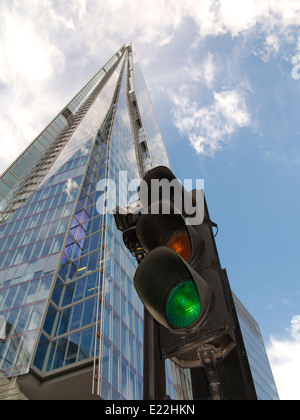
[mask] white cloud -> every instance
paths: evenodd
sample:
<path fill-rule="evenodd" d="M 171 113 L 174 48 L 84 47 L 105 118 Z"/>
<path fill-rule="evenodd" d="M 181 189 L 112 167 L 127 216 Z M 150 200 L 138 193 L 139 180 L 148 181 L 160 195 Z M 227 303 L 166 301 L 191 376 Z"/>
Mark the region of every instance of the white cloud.
<path fill-rule="evenodd" d="M 300 389 L 299 385 L 300 369 L 300 315 L 297 315 L 292 318 L 291 323 L 290 331 L 292 338 L 290 339 L 281 340 L 274 337 L 271 337 L 270 343 L 267 348 L 267 351 L 274 376 L 280 398 L 283 400 L 300 400 Z"/>
<path fill-rule="evenodd" d="M 204 80 L 205 80 L 208 87 L 211 88 L 213 87 L 213 83 L 215 78 L 216 68 L 215 64 L 214 66 L 213 55 L 210 53 L 209 53 L 203 64 L 203 70 Z"/>
<path fill-rule="evenodd" d="M 225 90 L 218 93 L 214 92 L 214 103 L 206 107 L 201 107 L 195 102 L 190 100 L 188 96 L 184 96 L 182 90 L 177 96 L 174 92 L 170 92 L 170 97 L 174 107 L 173 111 L 174 123 L 182 135 L 187 135 L 191 144 L 198 154 L 214 155 L 216 151 L 222 149 L 224 143 L 229 141 L 231 137 L 239 128 L 249 126 L 251 121 L 251 117 L 247 109 L 245 97 L 243 91 L 238 88 L 234 90 Z"/>
<path fill-rule="evenodd" d="M 189 79 L 194 82 L 203 83 L 209 88 L 212 88 L 214 84 L 215 78 L 217 71 L 217 67 L 214 61 L 214 55 L 209 51 L 205 59 L 204 58 L 202 63 L 192 62 L 188 63 L 188 65 L 185 69 L 185 74 L 187 79 Z"/>
<path fill-rule="evenodd" d="M 2 21 L 0 31 L 0 49 L 1 53 L 0 80 L 4 83 L 17 83 L 19 78 L 26 80 L 37 81 L 49 78 L 58 69 L 63 70 L 65 63 L 64 55 L 60 49 L 59 44 L 50 39 L 49 34 L 53 28 L 57 26 L 58 22 L 56 15 L 48 16 L 48 23 L 46 13 L 48 2 L 43 2 L 41 8 L 35 0 L 32 3 L 33 8 L 29 8 L 30 3 L 25 1 L 23 7 L 12 1 L 10 5 L 5 8 L 2 6 L 5 17 Z M 65 26 L 67 20 L 63 19 Z M 27 3 L 27 8 L 22 9 Z M 40 17 L 37 13 L 41 11 Z M 51 9 L 48 9 L 50 15 Z"/>
<path fill-rule="evenodd" d="M 291 321 L 291 334 L 294 339 L 300 341 L 300 315 L 297 315 L 293 317 Z"/>
<path fill-rule="evenodd" d="M 220 0 L 216 2 L 213 0 L 204 0 L 200 1 L 183 1 L 185 12 L 188 16 L 193 16 L 199 28 L 199 33 L 203 36 L 211 35 L 215 36 L 228 32 L 234 37 L 250 29 L 261 30 L 255 26 L 260 23 L 264 28 L 287 27 L 293 25 L 299 25 L 300 8 L 298 0 L 237 0 Z"/>
<path fill-rule="evenodd" d="M 255 53 L 266 61 L 274 54 L 280 54 L 284 40 L 293 40 L 289 28 L 300 25 L 300 5 L 298 0 L 194 0 L 140 0 L 137 7 L 137 0 L 72 0 L 1 0 L 0 5 L 1 24 L 0 29 L 0 140 L 5 149 L 1 156 L 1 172 L 43 128 L 76 92 L 91 76 L 91 63 L 99 65 L 124 43 L 133 41 L 142 62 L 152 63 L 154 73 L 156 53 L 163 48 L 171 47 L 169 54 L 177 54 L 172 44 L 185 22 L 191 22 L 195 30 L 187 46 L 193 56 L 189 77 L 196 81 L 203 81 L 210 90 L 215 87 L 217 72 L 215 57 L 211 54 L 199 57 L 195 48 L 191 48 L 195 43 L 196 38 L 202 40 L 207 36 L 230 34 L 233 38 L 249 32 L 261 42 Z M 203 115 L 202 129 L 191 132 L 190 139 L 197 150 L 211 153 L 221 147 L 223 140 L 219 138 L 221 134 L 227 136 L 237 128 L 248 124 L 249 115 L 242 97 L 222 93 L 209 108 L 201 108 L 189 99 L 187 105 L 191 111 L 193 107 Z M 240 119 L 225 114 L 221 103 L 225 100 L 233 106 L 236 101 L 242 106 L 237 115 Z M 161 80 L 174 75 L 174 60 L 171 68 L 166 68 Z M 186 62 L 182 62 L 175 75 L 183 75 Z M 183 113 L 186 125 L 193 115 L 190 111 Z M 219 125 L 214 122 L 216 115 L 221 115 L 222 119 Z M 213 135 L 209 139 L 207 127 L 214 128 Z M 77 87 L 75 91 L 66 91 L 69 85 Z M 294 35 L 295 47 L 298 41 Z"/>
<path fill-rule="evenodd" d="M 187 13 L 194 17 L 198 25 L 200 35 L 203 36 L 211 35 L 215 36 L 229 32 L 232 36 L 236 36 L 241 32 L 249 29 L 249 28 L 254 26 L 261 13 L 264 8 L 264 1 L 248 0 L 220 0 L 218 3 L 211 0 L 205 0 L 200 2 L 185 2 Z"/>
<path fill-rule="evenodd" d="M 266 9 L 264 1 L 253 1 L 245 0 L 247 1 L 229 0 L 222 0 L 220 6 L 219 14 L 223 23 L 224 27 L 231 32 L 233 36 L 237 36 L 241 31 L 245 31 L 254 26 L 259 16 L 263 14 L 265 9 Z"/>
<path fill-rule="evenodd" d="M 0 7 L 0 12 L 3 17 L 0 28 L 0 93 L 1 97 L 0 108 L 0 131 L 1 153 L 0 164 L 2 170 L 10 164 L 27 145 L 35 138 L 38 133 L 53 117 L 60 100 L 58 93 L 53 91 L 49 82 L 63 72 L 65 68 L 65 56 L 59 45 L 52 37 L 54 28 L 60 28 L 60 24 L 68 26 L 65 20 L 60 23 L 51 12 L 50 3 L 46 1 L 40 2 L 24 0 L 23 2 L 12 1 L 8 2 L 4 0 Z"/>
<path fill-rule="evenodd" d="M 226 34 L 230 34 L 233 38 L 242 35 L 250 34 L 255 39 L 259 40 L 259 45 L 252 52 L 264 61 L 268 61 L 273 55 L 279 53 L 281 48 L 287 43 L 294 43 L 296 42 L 293 32 L 295 27 L 299 27 L 300 17 L 300 5 L 298 0 L 220 0 L 217 2 L 213 0 L 192 1 L 190 2 L 183 0 L 186 16 L 192 17 L 197 25 L 199 36 L 198 41 L 201 42 L 205 36 L 217 36 Z M 196 41 L 195 45 L 199 45 Z"/>

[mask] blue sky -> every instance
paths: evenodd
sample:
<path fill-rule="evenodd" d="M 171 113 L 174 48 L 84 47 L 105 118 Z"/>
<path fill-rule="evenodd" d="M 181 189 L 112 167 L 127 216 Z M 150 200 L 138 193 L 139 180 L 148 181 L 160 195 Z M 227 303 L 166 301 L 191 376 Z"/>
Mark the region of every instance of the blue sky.
<path fill-rule="evenodd" d="M 2 0 L 0 6 L 0 135 L 1 140 L 0 171 L 4 170 L 121 45 L 132 41 L 140 61 L 174 171 L 178 178 L 204 179 L 206 196 L 211 217 L 219 226 L 217 243 L 222 265 L 227 268 L 232 288 L 260 325 L 268 352 L 281 398 L 300 399 L 300 390 L 296 381 L 300 373 L 300 348 L 299 227 L 300 124 L 299 111 L 300 77 L 300 1 L 286 0 L 74 0 Z"/>

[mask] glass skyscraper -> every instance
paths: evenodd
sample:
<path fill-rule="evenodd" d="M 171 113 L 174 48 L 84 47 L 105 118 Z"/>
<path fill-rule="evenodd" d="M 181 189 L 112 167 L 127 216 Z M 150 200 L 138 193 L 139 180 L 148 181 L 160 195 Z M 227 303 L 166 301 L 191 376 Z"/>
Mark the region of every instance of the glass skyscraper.
<path fill-rule="evenodd" d="M 149 169 L 158 165 L 171 167 L 143 76 L 131 45 L 124 45 L 101 69 L 0 177 L 0 377 L 8 379 L 29 399 L 142 399 L 143 363 L 143 307 L 135 291 L 132 280 L 136 267 L 135 261 L 123 244 L 121 232 L 117 230 L 113 216 L 109 210 L 115 194 L 117 203 L 125 206 L 129 198 L 119 175 L 126 176 L 126 182 L 142 178 Z M 166 362 L 167 394 L 173 399 L 190 399 L 192 395 L 189 371 L 180 369 L 171 363 Z M 110 190 L 108 180 L 114 181 L 115 191 Z"/>
<path fill-rule="evenodd" d="M 237 313 L 245 347 L 247 354 L 257 396 L 259 400 L 280 400 L 274 379 L 268 358 L 259 326 L 258 324 L 245 307 L 235 294 L 233 292 L 233 297 Z"/>

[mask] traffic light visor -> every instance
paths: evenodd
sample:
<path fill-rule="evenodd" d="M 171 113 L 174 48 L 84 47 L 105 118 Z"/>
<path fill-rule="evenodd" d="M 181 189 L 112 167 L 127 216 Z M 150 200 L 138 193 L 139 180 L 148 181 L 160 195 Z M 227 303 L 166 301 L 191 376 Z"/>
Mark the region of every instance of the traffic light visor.
<path fill-rule="evenodd" d="M 177 252 L 185 261 L 189 260 L 192 254 L 192 249 L 190 239 L 187 231 L 184 231 L 173 236 L 166 246 L 168 246 Z"/>
<path fill-rule="evenodd" d="M 161 246 L 149 252 L 141 262 L 134 276 L 134 283 L 137 293 L 147 309 L 150 313 L 158 322 L 166 327 L 171 329 L 174 333 L 183 334 L 188 330 L 197 328 L 200 323 L 204 322 L 207 317 L 212 304 L 212 296 L 211 291 L 206 281 L 175 251 L 167 246 Z"/>

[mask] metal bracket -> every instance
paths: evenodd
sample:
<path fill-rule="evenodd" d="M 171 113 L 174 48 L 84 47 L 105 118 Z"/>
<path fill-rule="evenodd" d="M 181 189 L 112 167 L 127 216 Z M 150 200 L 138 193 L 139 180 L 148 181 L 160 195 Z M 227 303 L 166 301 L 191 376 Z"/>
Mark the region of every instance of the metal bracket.
<path fill-rule="evenodd" d="M 201 361 L 209 386 L 210 395 L 213 400 L 222 400 L 222 388 L 221 384 L 217 370 L 216 361 L 215 355 L 211 348 L 199 348 L 198 351 L 199 360 Z"/>

